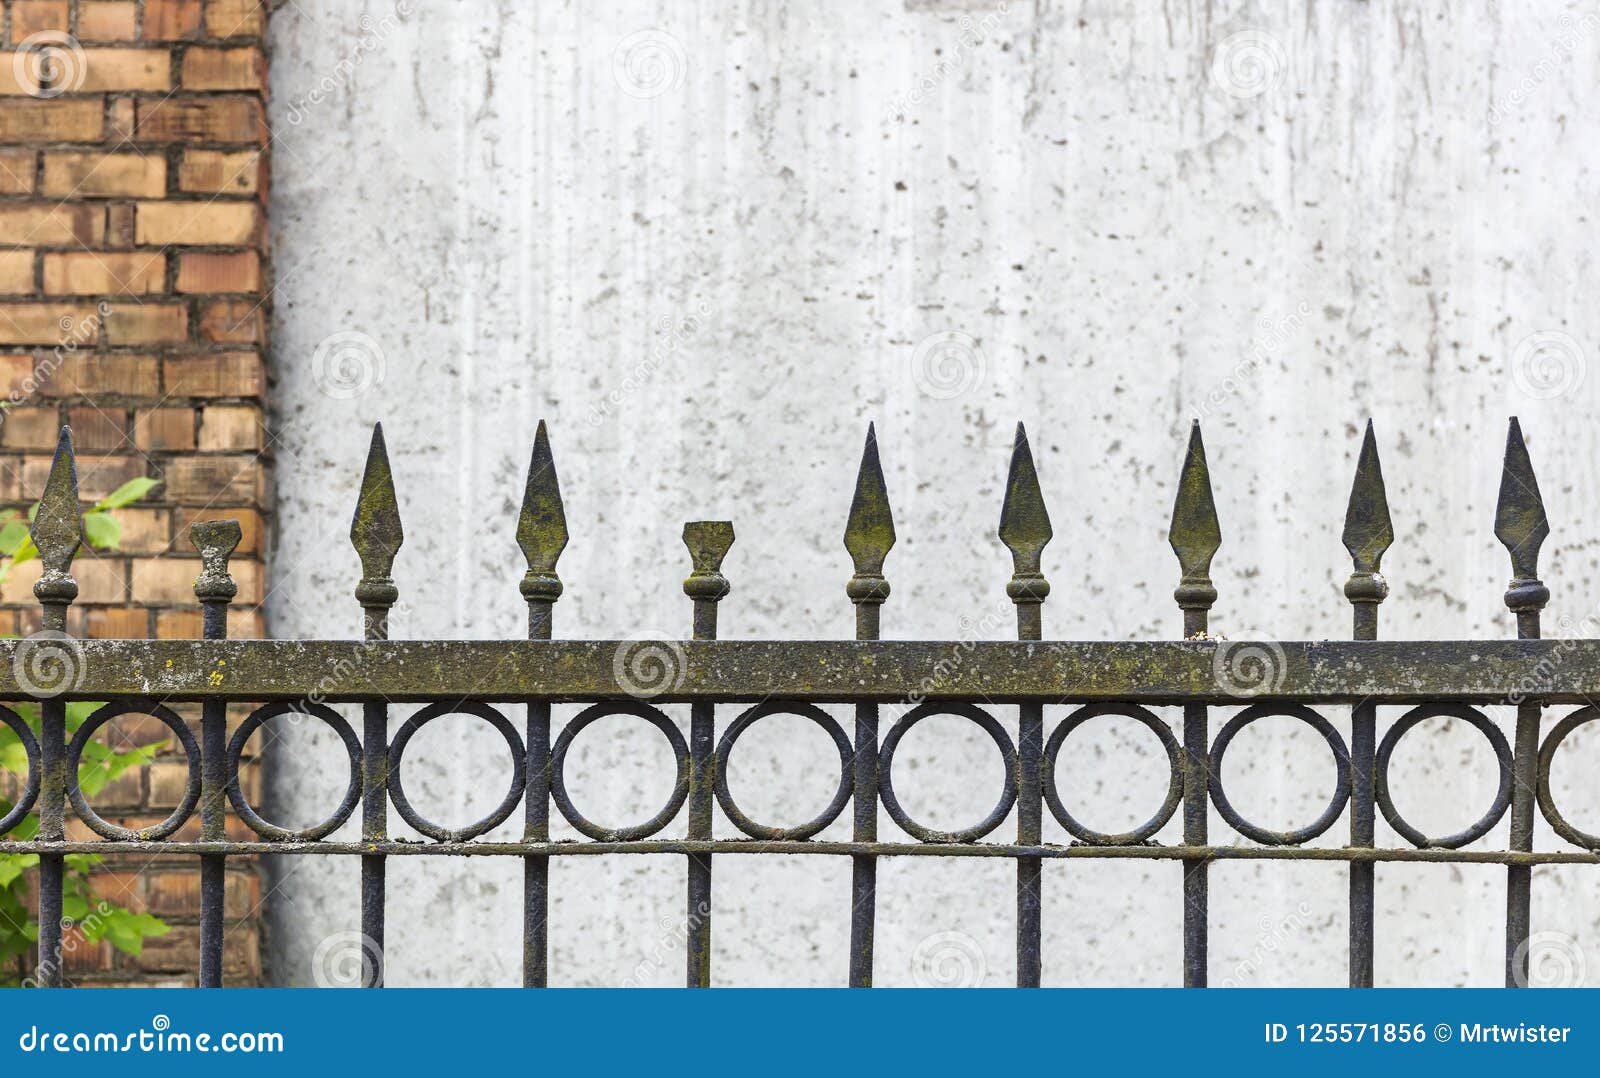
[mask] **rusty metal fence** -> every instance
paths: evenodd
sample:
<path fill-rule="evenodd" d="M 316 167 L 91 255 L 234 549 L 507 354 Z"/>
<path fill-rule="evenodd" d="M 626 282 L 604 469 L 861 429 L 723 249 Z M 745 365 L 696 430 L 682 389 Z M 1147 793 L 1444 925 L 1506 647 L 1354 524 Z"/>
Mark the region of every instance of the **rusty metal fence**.
<path fill-rule="evenodd" d="M 516 538 L 527 560 L 528 641 L 388 641 L 386 617 L 400 595 L 391 575 L 403 534 L 381 429 L 375 430 L 351 534 L 363 571 L 355 593 L 366 617 L 363 641 L 226 641 L 226 610 L 235 593 L 227 561 L 241 534 L 235 521 L 196 524 L 190 533 L 204 560 L 194 591 L 204 611 L 204 641 L 76 641 L 64 633 L 82 527 L 70 434 L 64 428 L 31 532 L 44 568 L 34 591 L 43 608 L 43 633 L 0 645 L 0 698 L 41 702 L 39 736 L 10 708 L 0 714 L 24 744 L 30 765 L 24 792 L 0 824 L 5 835 L 37 806 L 37 836 L 0 843 L 0 851 L 38 854 L 38 984 L 62 986 L 63 868 L 66 855 L 121 851 L 198 857 L 203 877 L 199 984 L 221 985 L 224 861 L 239 855 L 359 856 L 366 984 L 383 984 L 385 865 L 390 856 L 520 857 L 524 866 L 524 984 L 546 985 L 551 857 L 664 854 L 686 858 L 687 985 L 710 985 L 714 865 L 719 857 L 770 854 L 851 858 L 852 890 L 837 899 L 850 918 L 848 985 L 873 984 L 876 868 L 882 857 L 1000 857 L 1015 861 L 1017 984 L 1040 984 L 1045 859 L 1132 858 L 1172 861 L 1183 913 L 1182 983 L 1207 984 L 1208 866 L 1224 858 L 1346 861 L 1349 875 L 1349 984 L 1373 983 L 1374 867 L 1379 861 L 1499 864 L 1506 870 L 1505 983 L 1527 984 L 1531 873 L 1537 865 L 1596 863 L 1600 837 L 1569 824 L 1551 799 L 1550 762 L 1573 729 L 1600 717 L 1600 640 L 1540 640 L 1540 611 L 1550 597 L 1536 570 L 1548 524 L 1519 426 L 1511 421 L 1494 532 L 1511 553 L 1512 579 L 1504 600 L 1517 619 L 1517 640 L 1377 642 L 1377 609 L 1388 593 L 1379 561 L 1394 539 L 1372 427 L 1367 427 L 1342 535 L 1355 567 L 1344 590 L 1353 610 L 1353 641 L 1232 644 L 1207 637 L 1208 612 L 1218 596 L 1208 572 L 1222 540 L 1198 423 L 1183 462 L 1169 536 L 1180 565 L 1181 640 L 1121 642 L 1044 641 L 1042 551 L 1053 536 L 1025 433 L 1018 427 L 998 533 L 1015 562 L 1007 593 L 1017 609 L 1016 642 L 960 642 L 961 662 L 949 662 L 952 643 L 879 641 L 879 610 L 891 593 L 882 568 L 896 537 L 874 434 L 869 430 L 844 537 L 855 570 L 845 589 L 857 612 L 855 641 L 717 641 L 717 604 L 731 589 L 719 568 L 735 537 L 730 522 L 690 522 L 682 533 L 691 558 L 692 639 L 678 643 L 678 675 L 646 701 L 617 657 L 626 642 L 552 640 L 552 608 L 563 591 L 555 566 L 569 536 L 544 424 L 537 431 Z M 1387 778 L 1394 748 L 1409 730 L 1431 717 L 1447 717 L 1480 730 L 1498 759 L 1499 788 L 1483 817 L 1459 834 L 1425 836 L 1396 811 Z M 1297 718 L 1328 742 L 1336 777 L 1334 797 L 1317 820 L 1287 833 L 1260 827 L 1233 808 L 1224 785 L 1225 754 L 1238 732 L 1266 715 Z M 994 741 L 1006 773 L 992 812 L 969 827 L 945 832 L 916 821 L 895 794 L 895 751 L 912 727 L 935 714 L 968 718 Z M 1143 825 L 1115 835 L 1084 827 L 1056 773 L 1077 729 L 1099 716 L 1123 716 L 1147 728 L 1163 746 L 1171 774 L 1164 802 Z M 248 742 L 265 723 L 292 713 L 326 722 L 347 749 L 351 776 L 341 804 L 319 825 L 292 831 L 265 821 L 242 793 L 237 769 Z M 188 786 L 179 808 L 159 824 L 131 831 L 98 816 L 75 779 L 84 747 L 108 721 L 133 712 L 164 722 L 188 756 Z M 798 826 L 757 823 L 736 804 L 727 761 L 742 733 L 776 713 L 811 719 L 838 747 L 838 789 L 821 814 Z M 573 741 L 598 718 L 621 714 L 652 724 L 672 747 L 677 779 L 666 805 L 644 823 L 614 828 L 588 818 L 567 791 L 564 768 Z M 510 784 L 496 810 L 470 826 L 450 828 L 419 814 L 405 795 L 405 750 L 421 727 L 450 713 L 478 717 L 502 735 L 511 755 Z M 1535 806 L 1570 849 L 1534 851 Z M 108 701 L 67 740 L 67 701 Z M 1467 850 L 1510 811 L 1508 848 Z M 1517 706 L 1511 739 L 1479 707 L 1497 703 Z M 1312 704 L 1351 708 L 1349 742 Z M 1070 845 L 1046 844 L 1041 830 L 1046 810 L 1074 837 Z M 388 830 L 390 808 L 430 842 L 393 840 Z M 586 840 L 551 841 L 551 804 Z M 169 704 L 197 702 L 202 710 L 199 741 Z M 522 807 L 521 841 L 484 840 Z M 1410 846 L 1375 847 L 1378 811 Z M 231 842 L 224 827 L 227 803 L 257 838 Z M 852 807 L 850 841 L 815 838 Z M 68 840 L 68 805 L 101 840 Z M 880 808 L 914 841 L 879 841 Z M 551 729 L 553 703 L 587 705 L 558 731 Z M 361 806 L 359 842 L 328 839 Z M 390 704 L 425 703 L 390 736 Z M 1151 841 L 1182 808 L 1181 845 Z M 1579 705 L 1539 738 L 1546 706 Z M 1307 846 L 1348 817 L 1347 843 Z M 746 838 L 713 838 L 716 807 Z M 689 704 L 688 739 L 660 705 Z M 1233 831 L 1221 845 L 1207 831 L 1212 806 Z M 361 705 L 360 736 L 329 704 Z M 258 706 L 228 738 L 228 706 Z M 853 737 L 824 706 L 853 707 Z M 1152 707 L 1182 708 L 1176 734 Z M 684 837 L 661 837 L 688 806 Z M 197 810 L 198 838 L 173 839 Z M 1214 731 L 1213 709 L 1243 706 Z M 1015 814 L 1009 841 L 985 841 Z M 1015 708 L 1017 739 L 995 715 Z M 1047 706 L 1073 706 L 1048 729 Z M 509 704 L 526 710 L 521 730 L 507 717 Z M 880 737 L 880 711 L 897 711 Z M 1248 676 L 1267 657 L 1269 677 Z"/>

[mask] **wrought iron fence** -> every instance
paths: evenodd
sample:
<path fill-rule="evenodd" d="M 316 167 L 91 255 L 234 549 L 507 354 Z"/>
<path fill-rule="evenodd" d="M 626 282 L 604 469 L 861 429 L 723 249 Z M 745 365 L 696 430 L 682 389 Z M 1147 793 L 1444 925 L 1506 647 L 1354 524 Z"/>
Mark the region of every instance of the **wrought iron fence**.
<path fill-rule="evenodd" d="M 1151 858 L 1181 865 L 1184 985 L 1207 984 L 1208 866 L 1223 859 L 1310 859 L 1349 863 L 1349 984 L 1372 984 L 1374 869 L 1378 861 L 1500 864 L 1506 868 L 1505 981 L 1527 984 L 1531 872 L 1536 865 L 1596 863 L 1600 838 L 1567 822 L 1551 799 L 1550 762 L 1572 730 L 1600 717 L 1600 640 L 1539 640 L 1546 591 L 1536 561 L 1549 527 L 1519 425 L 1510 423 L 1494 533 L 1510 552 L 1513 578 L 1504 599 L 1517 621 L 1517 640 L 1377 642 L 1377 612 L 1388 591 L 1379 562 L 1394 539 L 1372 426 L 1363 444 L 1342 535 L 1355 567 L 1344 590 L 1353 610 L 1353 641 L 1232 643 L 1207 638 L 1208 612 L 1218 597 L 1208 571 L 1222 540 L 1198 423 L 1183 462 L 1169 536 L 1180 565 L 1181 640 L 1121 642 L 1044 641 L 1040 610 L 1049 592 L 1040 556 L 1053 534 L 1024 430 L 1017 431 L 998 534 L 1015 561 L 1007 593 L 1017 609 L 1017 642 L 961 642 L 962 661 L 949 663 L 952 643 L 879 641 L 879 611 L 891 592 L 882 569 L 896 537 L 875 436 L 869 431 L 843 540 L 855 569 L 845 589 L 857 612 L 855 641 L 717 641 L 717 604 L 731 589 L 719 568 L 735 537 L 730 522 L 687 523 L 693 638 L 676 644 L 673 677 L 641 694 L 618 641 L 553 641 L 551 612 L 563 589 L 555 568 L 569 535 L 544 424 L 537 431 L 516 538 L 527 560 L 528 641 L 387 641 L 387 615 L 400 594 L 390 574 L 403 534 L 381 428 L 375 429 L 351 534 L 363 571 L 355 594 L 365 614 L 364 641 L 226 641 L 226 610 L 235 593 L 227 562 L 241 535 L 235 521 L 194 524 L 190 534 L 204 561 L 194 589 L 204 613 L 204 641 L 71 640 L 64 632 L 82 526 L 70 434 L 63 429 L 32 532 L 42 562 L 43 633 L 1 645 L 0 698 L 41 702 L 40 737 L 9 708 L 0 713 L 24 744 L 30 765 L 24 793 L 0 824 L 6 834 L 37 804 L 38 835 L 0 848 L 39 854 L 39 984 L 61 986 L 63 857 L 117 851 L 197 856 L 203 876 L 199 984 L 221 984 L 223 869 L 228 856 L 359 856 L 366 984 L 383 984 L 385 865 L 390 856 L 500 856 L 524 861 L 524 983 L 547 984 L 550 858 L 666 853 L 686 858 L 687 985 L 710 984 L 714 862 L 721 856 L 772 854 L 850 857 L 848 985 L 873 983 L 876 868 L 881 857 L 1000 857 L 1016 862 L 1017 984 L 1040 984 L 1044 859 Z M 1426 836 L 1396 811 L 1387 777 L 1395 745 L 1419 722 L 1442 715 L 1476 727 L 1498 757 L 1499 787 L 1486 814 L 1459 834 Z M 1240 815 L 1225 792 L 1224 758 L 1236 734 L 1265 715 L 1298 718 L 1328 742 L 1337 788 L 1324 813 L 1297 831 L 1269 831 Z M 1124 834 L 1095 832 L 1075 818 L 1055 772 L 1073 734 L 1092 718 L 1129 717 L 1159 739 L 1171 769 L 1167 795 L 1151 819 Z M 894 758 L 907 731 L 934 714 L 970 719 L 996 743 L 1006 775 L 989 815 L 957 831 L 936 830 L 910 816 L 895 792 Z M 751 725 L 773 714 L 799 715 L 822 727 L 839 750 L 839 786 L 823 813 L 798 826 L 759 824 L 738 807 L 728 780 L 729 753 Z M 260 726 L 292 712 L 328 723 L 349 752 L 350 780 L 342 801 L 323 823 L 293 831 L 265 821 L 240 791 L 239 761 Z M 77 763 L 90 739 L 110 720 L 132 711 L 167 724 L 188 757 L 188 788 L 179 808 L 162 822 L 133 831 L 99 817 L 77 784 Z M 563 771 L 574 739 L 599 718 L 622 714 L 650 723 L 668 740 L 677 778 L 665 807 L 638 825 L 612 828 L 587 817 L 569 794 Z M 479 717 L 503 736 L 512 760 L 510 785 L 495 811 L 466 827 L 447 827 L 420 814 L 404 793 L 405 751 L 420 728 L 449 713 Z M 1572 849 L 1534 851 L 1535 806 Z M 68 738 L 66 702 L 110 700 Z M 1509 842 L 1505 850 L 1467 849 L 1510 812 Z M 1475 705 L 1516 704 L 1512 740 Z M 1311 704 L 1352 708 L 1347 742 Z M 1410 847 L 1377 848 L 1374 823 L 1379 811 Z M 397 841 L 388 834 L 390 808 L 431 843 Z M 230 842 L 223 824 L 228 802 L 257 838 Z M 551 841 L 551 804 L 587 841 Z M 1307 847 L 1347 815 L 1350 839 L 1341 847 Z M 522 806 L 521 841 L 484 840 Z M 199 743 L 169 704 L 200 702 Z M 552 738 L 552 703 L 588 705 Z M 1064 846 L 1043 842 L 1046 809 L 1076 841 Z M 850 841 L 816 839 L 851 805 Z M 228 739 L 225 709 L 239 702 L 259 706 Z M 68 840 L 67 804 L 102 840 Z M 915 841 L 880 841 L 880 807 Z M 389 737 L 390 704 L 426 704 Z M 1545 707 L 1581 705 L 1539 740 Z M 1237 834 L 1220 845 L 1207 833 L 1210 806 Z M 1181 845 L 1151 841 L 1182 807 Z M 360 840 L 328 840 L 361 805 Z M 713 838 L 717 805 L 746 839 Z M 826 704 L 854 706 L 853 738 L 824 708 Z M 362 705 L 360 737 L 329 703 Z M 660 705 L 690 704 L 688 739 Z M 1239 710 L 1211 737 L 1212 708 L 1243 705 Z M 1076 705 L 1046 736 L 1046 706 Z M 881 708 L 909 705 L 880 739 Z M 1182 707 L 1178 734 L 1151 707 Z M 685 838 L 660 837 L 688 806 Z M 1016 742 L 993 710 L 1016 708 Z M 198 809 L 199 839 L 173 838 Z M 502 710 L 509 703 L 527 708 L 521 732 Z M 1014 814 L 1015 837 L 984 842 Z M 1378 738 L 1380 710 L 1405 706 Z M 750 705 L 720 725 L 718 705 Z"/>

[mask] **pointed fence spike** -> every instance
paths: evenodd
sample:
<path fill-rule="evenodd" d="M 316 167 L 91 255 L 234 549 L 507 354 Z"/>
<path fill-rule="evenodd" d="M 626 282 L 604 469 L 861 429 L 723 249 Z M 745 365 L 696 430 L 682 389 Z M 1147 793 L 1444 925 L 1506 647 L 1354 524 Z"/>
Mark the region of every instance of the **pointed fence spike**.
<path fill-rule="evenodd" d="M 1042 551 L 1053 537 L 1053 531 L 1043 497 L 1024 425 L 1019 422 L 1016 431 L 998 532 L 999 538 L 1012 554 L 1014 574 L 1007 588 L 1008 595 L 1016 604 L 1042 603 L 1051 589 L 1041 570 Z"/>
<path fill-rule="evenodd" d="M 1201 623 L 1199 628 L 1186 629 L 1188 636 L 1204 630 L 1204 614 L 1215 602 L 1217 594 L 1209 575 L 1211 562 L 1221 543 L 1221 533 L 1214 502 L 1199 420 L 1193 423 L 1184 463 L 1180 475 L 1169 534 L 1169 541 L 1180 563 L 1182 578 L 1174 594 L 1180 609 L 1197 614 L 1193 620 Z"/>
<path fill-rule="evenodd" d="M 562 594 L 563 586 L 556 572 L 556 564 L 569 539 L 557 473 L 554 465 L 545 421 L 538 423 L 516 534 L 518 544 L 526 558 L 528 569 L 519 587 L 527 602 L 553 602 Z"/>
<path fill-rule="evenodd" d="M 897 540 L 876 438 L 874 425 L 869 426 L 843 539 L 845 548 L 852 558 L 854 573 L 845 590 L 855 604 L 881 605 L 887 598 L 891 590 L 883 574 L 884 561 Z"/>
<path fill-rule="evenodd" d="M 1505 595 L 1506 606 L 1519 614 L 1536 614 L 1548 602 L 1549 592 L 1538 579 L 1537 561 L 1540 549 L 1550 531 L 1545 509 L 1520 425 L 1515 416 L 1510 421 L 1496 511 L 1495 536 L 1508 550 L 1512 566 L 1513 579 Z"/>
<path fill-rule="evenodd" d="M 43 605 L 57 607 L 64 617 L 64 608 L 77 597 L 78 587 L 70 574 L 71 564 L 83 541 L 83 528 L 79 500 L 74 451 L 69 427 L 62 426 L 48 478 L 29 531 L 42 565 L 41 577 L 34 586 L 34 594 Z"/>
<path fill-rule="evenodd" d="M 1349 498 L 1342 536 L 1343 544 L 1353 560 L 1353 572 L 1345 587 L 1346 598 L 1354 604 L 1373 604 L 1382 602 L 1388 593 L 1388 587 L 1380 573 L 1381 558 L 1394 541 L 1394 534 L 1376 442 L 1373 423 L 1369 418 Z"/>
<path fill-rule="evenodd" d="M 392 580 L 393 561 L 403 542 L 403 534 L 391 469 L 381 424 L 375 424 L 350 535 L 361 563 L 362 578 L 355 595 L 364 607 L 389 607 L 398 599 L 398 591 Z"/>

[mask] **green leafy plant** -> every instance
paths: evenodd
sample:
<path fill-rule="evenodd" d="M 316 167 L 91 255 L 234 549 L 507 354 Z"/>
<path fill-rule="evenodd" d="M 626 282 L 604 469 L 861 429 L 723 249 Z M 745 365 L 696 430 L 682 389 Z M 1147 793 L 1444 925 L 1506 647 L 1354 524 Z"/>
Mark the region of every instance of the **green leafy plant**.
<path fill-rule="evenodd" d="M 162 919 L 95 896 L 90 881 L 92 870 L 104 860 L 100 855 L 70 854 L 64 858 L 63 916 L 90 945 L 106 940 L 120 952 L 138 956 L 146 938 L 170 931 Z M 39 855 L 0 853 L 0 985 L 17 987 L 31 976 L 28 959 L 38 937 L 35 902 L 31 898 L 31 885 L 38 866 Z M 165 742 L 135 747 L 115 747 L 93 740 L 84 747 L 77 778 L 85 795 L 92 798 L 130 769 L 149 763 L 165 746 Z M 159 481 L 142 477 L 130 480 L 83 513 L 85 536 L 92 549 L 115 550 L 121 542 L 122 524 L 114 513 L 144 498 Z M 38 557 L 27 528 L 39 508 L 36 502 L 25 514 L 13 508 L 0 514 L 0 581 L 16 566 Z M 0 769 L 25 782 L 29 759 L 20 737 L 8 727 L 0 724 Z M 72 702 L 65 704 L 65 722 L 68 739 L 102 705 L 97 702 Z M 11 706 L 38 737 L 42 717 L 37 703 L 23 702 Z M 39 828 L 37 813 L 30 813 L 6 837 L 17 840 L 33 839 Z M 0 796 L 0 816 L 10 812 L 15 802 Z"/>

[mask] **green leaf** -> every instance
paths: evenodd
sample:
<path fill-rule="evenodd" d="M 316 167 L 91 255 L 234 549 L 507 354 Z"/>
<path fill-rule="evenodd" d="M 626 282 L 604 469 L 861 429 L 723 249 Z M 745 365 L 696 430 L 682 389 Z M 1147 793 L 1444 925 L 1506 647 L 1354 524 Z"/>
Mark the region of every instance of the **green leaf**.
<path fill-rule="evenodd" d="M 116 509 L 130 505 L 142 499 L 155 487 L 160 484 L 160 480 L 147 477 L 136 477 L 125 483 L 95 505 L 92 510 Z"/>
<path fill-rule="evenodd" d="M 21 875 L 24 871 L 37 865 L 39 856 L 30 854 L 6 854 L 0 856 L 0 887 L 9 888 Z"/>
<path fill-rule="evenodd" d="M 120 545 L 123 529 L 120 521 L 109 512 L 91 511 L 83 516 L 85 535 L 91 547 L 102 550 L 114 550 Z M 0 528 L 0 542 L 3 542 L 4 531 Z"/>
<path fill-rule="evenodd" d="M 20 520 L 13 520 L 0 527 L 0 556 L 10 557 L 16 554 L 24 542 L 28 541 L 30 537 L 27 523 Z"/>

